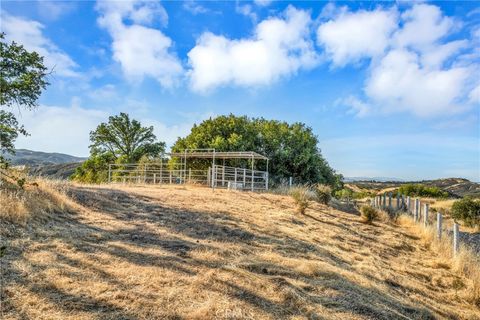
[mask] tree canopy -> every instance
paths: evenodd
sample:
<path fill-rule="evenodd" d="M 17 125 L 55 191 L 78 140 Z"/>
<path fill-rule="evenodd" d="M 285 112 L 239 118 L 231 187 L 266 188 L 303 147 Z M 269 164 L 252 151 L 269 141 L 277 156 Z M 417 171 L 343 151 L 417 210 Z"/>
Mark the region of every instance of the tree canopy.
<path fill-rule="evenodd" d="M 124 113 L 114 116 L 110 116 L 107 123 L 101 123 L 94 131 L 90 132 L 90 139 L 92 143 L 90 146 L 91 155 L 111 154 L 115 160 L 121 159 L 122 162 L 137 162 L 143 155 L 153 156 L 157 156 L 165 151 L 165 142 L 156 142 L 156 137 L 153 132 L 153 126 L 147 127 L 143 127 L 139 121 L 130 118 L 128 114 Z"/>
<path fill-rule="evenodd" d="M 0 68 L 1 72 L 0 83 L 0 106 L 8 108 L 16 106 L 30 110 L 38 106 L 38 100 L 42 92 L 49 83 L 46 78 L 48 74 L 47 68 L 44 64 L 43 59 L 38 53 L 25 50 L 23 46 L 14 42 L 8 43 L 5 40 L 5 34 L 0 32 Z M 0 110 L 0 163 L 6 162 L 2 155 L 5 153 L 14 153 L 14 142 L 19 134 L 27 135 L 23 126 L 19 125 L 15 116 L 12 112 L 4 110 Z"/>
<path fill-rule="evenodd" d="M 107 123 L 101 123 L 95 130 L 90 132 L 90 137 L 91 143 L 90 148 L 91 156 L 75 172 L 71 178 L 77 181 L 91 183 L 97 183 L 106 182 L 108 175 L 108 163 L 135 163 L 146 157 L 156 158 L 165 151 L 165 143 L 156 141 L 156 137 L 153 132 L 153 127 L 143 127 L 139 121 L 130 118 L 128 114 L 124 113 L 118 115 L 110 116 Z"/>
<path fill-rule="evenodd" d="M 271 159 L 269 170 L 273 182 L 285 179 L 291 176 L 295 178 L 295 183 L 322 183 L 329 184 L 334 186 L 340 182 L 339 177 L 324 159 L 318 146 L 318 140 L 309 127 L 302 123 L 296 123 L 290 124 L 285 122 L 260 118 L 251 118 L 244 116 L 227 115 L 206 120 L 198 125 L 194 125 L 188 137 L 178 139 L 171 150 L 177 152 L 186 149 L 214 148 L 218 151 L 254 151 L 265 155 Z M 265 169 L 265 164 L 259 162 L 260 169 Z M 232 160 L 233 163 L 239 160 Z"/>

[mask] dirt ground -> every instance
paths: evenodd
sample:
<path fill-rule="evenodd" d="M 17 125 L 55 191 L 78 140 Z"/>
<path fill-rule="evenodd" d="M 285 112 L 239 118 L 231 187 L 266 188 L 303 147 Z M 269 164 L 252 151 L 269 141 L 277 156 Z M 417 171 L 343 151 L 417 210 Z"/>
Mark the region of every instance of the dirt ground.
<path fill-rule="evenodd" d="M 24 228 L 5 224 L 2 241 L 7 247 L 2 259 L 1 315 L 3 319 L 480 319 L 480 308 L 465 300 L 469 289 L 468 280 L 456 275 L 449 264 L 429 250 L 411 230 L 378 222 L 373 225 L 364 225 L 356 215 L 313 203 L 304 216 L 296 214 L 293 201 L 288 196 L 177 186 L 150 187 L 92 186 L 69 185 L 65 191 L 72 202 L 64 210 Z"/>

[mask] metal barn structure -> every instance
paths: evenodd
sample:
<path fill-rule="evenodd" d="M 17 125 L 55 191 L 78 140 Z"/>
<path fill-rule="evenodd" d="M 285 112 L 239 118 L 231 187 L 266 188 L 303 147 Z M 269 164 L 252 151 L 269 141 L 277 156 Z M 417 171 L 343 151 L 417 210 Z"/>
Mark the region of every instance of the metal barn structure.
<path fill-rule="evenodd" d="M 135 183 L 158 184 L 192 184 L 203 185 L 215 188 L 226 188 L 240 190 L 249 190 L 253 191 L 268 190 L 269 179 L 268 172 L 269 158 L 255 152 L 219 152 L 214 149 L 188 149 L 181 152 L 176 152 L 163 155 L 158 161 L 142 164 L 109 164 L 108 177 L 108 181 L 112 183 Z M 225 162 L 234 160 L 249 163 L 249 168 L 232 166 L 226 166 Z M 255 170 L 255 162 L 266 161 L 265 171 Z M 195 169 L 196 165 L 200 161 L 206 169 Z"/>

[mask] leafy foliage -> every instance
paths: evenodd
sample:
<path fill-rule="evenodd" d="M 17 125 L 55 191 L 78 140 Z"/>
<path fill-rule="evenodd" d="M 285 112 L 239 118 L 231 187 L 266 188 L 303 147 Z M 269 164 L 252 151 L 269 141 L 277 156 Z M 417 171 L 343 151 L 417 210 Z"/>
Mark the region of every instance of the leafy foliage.
<path fill-rule="evenodd" d="M 332 188 L 329 186 L 327 185 L 317 184 L 314 190 L 318 202 L 326 205 L 330 202 L 332 195 Z"/>
<path fill-rule="evenodd" d="M 378 211 L 374 208 L 370 206 L 362 206 L 360 209 L 362 218 L 365 223 L 370 224 L 375 220 L 377 219 L 379 215 Z"/>
<path fill-rule="evenodd" d="M 122 158 L 122 161 L 129 162 L 137 162 L 144 155 L 156 156 L 165 151 L 165 142 L 155 142 L 156 137 L 153 133 L 153 126 L 147 127 L 143 127 L 139 121 L 130 119 L 129 115 L 125 113 L 121 113 L 117 116 L 110 116 L 107 123 L 101 123 L 95 130 L 90 133 L 90 139 L 92 143 L 90 146 L 91 155 L 111 154 L 115 160 Z"/>
<path fill-rule="evenodd" d="M 336 191 L 334 195 L 335 195 L 335 198 L 343 200 L 349 200 L 353 198 L 354 197 L 354 193 L 351 189 L 345 188 L 342 189 L 337 191 Z"/>
<path fill-rule="evenodd" d="M 475 200 L 469 197 L 465 198 L 454 202 L 451 209 L 451 214 L 454 219 L 458 220 L 462 220 L 467 226 L 480 228 L 480 200 Z"/>
<path fill-rule="evenodd" d="M 48 84 L 46 79 L 47 75 L 47 69 L 43 62 L 43 58 L 37 52 L 29 52 L 22 46 L 14 42 L 10 43 L 6 43 L 4 39 L 5 34 L 0 32 L 0 68 L 1 72 L 0 83 L 0 105 L 7 107 L 18 106 L 29 110 L 34 108 L 38 105 L 37 101 L 41 94 Z M 1 153 L 14 153 L 14 143 L 19 134 L 27 135 L 23 126 L 19 125 L 13 113 L 4 110 L 0 110 L 0 163 L 5 165 L 6 161 Z"/>
<path fill-rule="evenodd" d="M 76 169 L 74 173 L 69 179 L 84 183 L 100 183 L 108 181 L 108 165 L 114 162 L 115 160 L 112 154 L 107 153 L 103 154 L 93 155 L 88 159 L 82 163 L 82 165 Z"/>
<path fill-rule="evenodd" d="M 323 157 L 318 146 L 318 140 L 310 128 L 301 123 L 290 124 L 275 120 L 268 120 L 261 118 L 250 118 L 243 116 L 228 115 L 206 120 L 198 125 L 194 125 L 188 137 L 178 139 L 172 149 L 177 152 L 186 149 L 198 149 L 213 148 L 219 151 L 253 151 L 267 156 L 271 159 L 269 170 L 272 183 L 278 182 L 292 175 L 299 184 L 310 183 L 320 183 L 335 186 L 341 183 L 341 176 L 336 175 L 334 171 Z M 226 162 L 226 165 L 237 166 L 241 164 L 246 165 L 247 160 L 232 160 Z M 261 161 L 257 164 L 260 170 L 266 170 L 266 164 Z"/>
<path fill-rule="evenodd" d="M 156 142 L 156 137 L 153 133 L 153 127 L 143 127 L 139 121 L 135 120 L 131 120 L 128 114 L 121 113 L 117 116 L 110 116 L 108 123 L 101 123 L 95 130 L 90 133 L 90 139 L 92 143 L 90 147 L 91 155 L 89 159 L 82 164 L 74 173 L 71 178 L 76 181 L 88 183 L 99 183 L 107 181 L 108 175 L 108 163 L 115 163 L 119 164 L 126 163 L 134 163 L 139 161 L 144 157 L 155 157 L 161 154 L 165 151 L 165 142 Z"/>
<path fill-rule="evenodd" d="M 448 192 L 443 191 L 439 188 L 434 186 L 426 186 L 422 184 L 406 184 L 399 187 L 398 193 L 410 196 L 424 197 L 441 198 L 446 198 L 449 196 Z"/>
<path fill-rule="evenodd" d="M 18 124 L 18 122 L 13 114 L 4 110 L 0 110 L 0 151 L 13 154 L 14 152 L 14 142 L 19 134 L 27 135 L 27 134 L 24 128 Z M 6 166 L 6 162 L 0 153 L 0 163 L 4 163 Z"/>

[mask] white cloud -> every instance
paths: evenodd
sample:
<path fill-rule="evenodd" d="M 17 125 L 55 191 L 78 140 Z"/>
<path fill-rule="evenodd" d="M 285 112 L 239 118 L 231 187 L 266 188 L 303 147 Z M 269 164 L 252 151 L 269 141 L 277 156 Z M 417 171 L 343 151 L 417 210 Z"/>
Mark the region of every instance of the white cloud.
<path fill-rule="evenodd" d="M 473 42 L 466 39 L 445 42 L 446 37 L 458 30 L 459 25 L 454 19 L 444 16 L 440 9 L 434 5 L 416 4 L 401 14 L 399 19 L 396 9 L 377 9 L 370 11 L 349 12 L 330 7 L 328 11 L 333 18 L 320 25 L 317 31 L 317 41 L 324 46 L 333 66 L 343 66 L 347 64 L 354 64 L 363 58 L 369 59 L 370 64 L 364 89 L 365 101 L 350 97 L 341 100 L 361 117 L 371 111 L 379 109 L 387 113 L 396 112 L 408 112 L 421 117 L 441 116 L 464 112 L 471 107 L 472 102 L 469 93 L 480 81 L 475 75 L 480 67 L 474 58 L 475 52 Z M 459 56 L 462 51 L 467 52 Z"/>
<path fill-rule="evenodd" d="M 37 5 L 39 14 L 46 20 L 56 20 L 62 16 L 67 14 L 71 12 L 75 9 L 76 3 L 72 2 L 62 1 L 55 1 L 37 0 Z"/>
<path fill-rule="evenodd" d="M 118 98 L 118 96 L 115 85 L 111 84 L 107 84 L 107 85 L 102 86 L 95 89 L 91 91 L 88 95 L 92 99 L 100 101 L 113 100 Z"/>
<path fill-rule="evenodd" d="M 374 67 L 365 87 L 365 92 L 369 98 L 387 111 L 408 111 L 416 115 L 423 117 L 455 113 L 463 111 L 460 101 L 464 94 L 465 83 L 469 76 L 468 68 L 451 68 L 445 70 L 422 68 L 419 63 L 419 58 L 415 53 L 405 50 L 391 50 L 378 65 Z"/>
<path fill-rule="evenodd" d="M 168 22 L 168 17 L 165 10 L 159 3 L 150 1 L 98 1 L 97 8 L 101 15 L 98 19 L 99 25 L 107 29 L 113 38 L 112 49 L 114 59 L 119 62 L 126 77 L 135 81 L 140 81 L 146 76 L 154 78 L 164 87 L 169 88 L 176 85 L 183 72 L 183 68 L 177 56 L 171 52 L 173 44 L 172 40 L 157 29 L 145 26 L 153 23 L 157 18 L 165 26 Z M 130 26 L 125 22 L 130 20 L 134 22 Z"/>
<path fill-rule="evenodd" d="M 61 50 L 49 39 L 43 35 L 44 25 L 38 22 L 11 15 L 4 11 L 1 11 L 1 31 L 6 33 L 6 40 L 10 41 L 14 41 L 24 46 L 29 51 L 35 51 L 39 54 L 44 57 L 45 65 L 57 75 L 67 77 L 76 77 L 80 75 L 74 69 L 78 66 L 66 53 Z"/>
<path fill-rule="evenodd" d="M 346 98 L 340 99 L 335 102 L 336 105 L 343 105 L 349 108 L 348 114 L 349 113 L 354 114 L 359 117 L 363 117 L 370 113 L 370 109 L 371 111 L 371 106 L 354 96 L 349 96 Z"/>
<path fill-rule="evenodd" d="M 309 12 L 289 6 L 285 11 L 282 18 L 272 17 L 263 21 L 256 26 L 254 34 L 251 38 L 232 40 L 220 35 L 215 35 L 209 32 L 203 33 L 197 41 L 196 45 L 188 54 L 190 66 L 189 74 L 192 90 L 199 92 L 205 92 L 219 86 L 228 85 L 248 86 L 268 85 L 282 77 L 288 76 L 295 73 L 299 70 L 313 67 L 319 62 L 310 37 L 310 28 L 311 20 Z"/>
<path fill-rule="evenodd" d="M 72 105 L 68 107 L 51 106 L 41 105 L 34 111 L 24 111 L 18 118 L 19 122 L 24 124 L 25 128 L 30 135 L 26 137 L 20 136 L 17 140 L 16 147 L 49 152 L 60 152 L 78 156 L 85 156 L 89 154 L 89 132 L 95 129 L 98 124 L 107 120 L 109 114 L 104 110 L 88 109 L 80 107 L 76 101 L 72 101 Z"/>
<path fill-rule="evenodd" d="M 194 15 L 202 14 L 210 12 L 210 10 L 199 4 L 196 1 L 192 0 L 186 0 L 188 1 L 184 1 L 183 4 L 182 8 Z"/>
<path fill-rule="evenodd" d="M 393 39 L 393 44 L 402 47 L 410 47 L 418 49 L 428 48 L 450 32 L 454 26 L 454 22 L 451 18 L 444 16 L 441 11 L 437 6 L 424 4 L 418 4 L 420 5 L 415 5 L 410 9 L 402 13 L 403 26 L 395 35 Z"/>
<path fill-rule="evenodd" d="M 396 10 L 387 10 L 377 9 L 373 11 L 367 11 L 361 10 L 354 13 L 342 10 L 336 18 L 328 21 L 320 25 L 317 31 L 317 42 L 324 47 L 327 54 L 331 59 L 334 65 L 339 66 L 343 66 L 348 63 L 357 61 L 363 58 L 368 58 L 377 56 L 383 54 L 388 45 L 390 36 L 397 26 L 397 14 Z M 329 11 L 333 11 L 330 5 Z"/>

